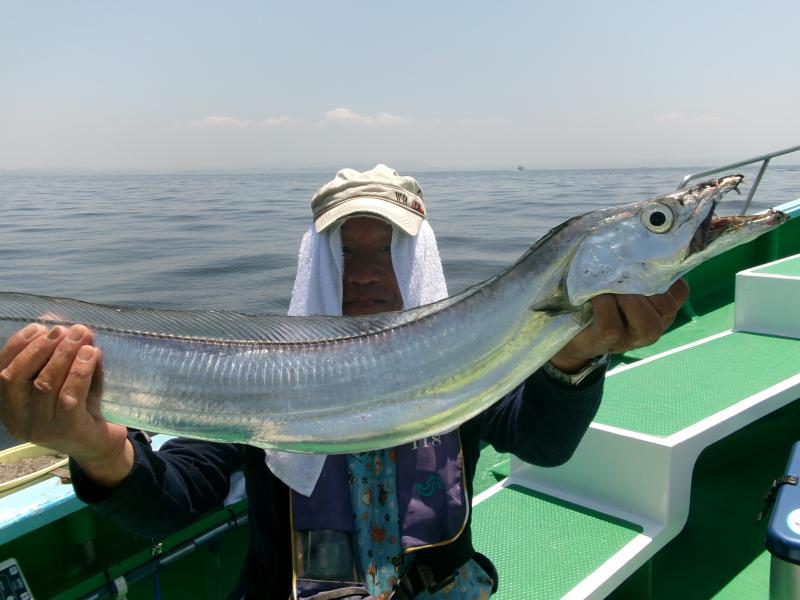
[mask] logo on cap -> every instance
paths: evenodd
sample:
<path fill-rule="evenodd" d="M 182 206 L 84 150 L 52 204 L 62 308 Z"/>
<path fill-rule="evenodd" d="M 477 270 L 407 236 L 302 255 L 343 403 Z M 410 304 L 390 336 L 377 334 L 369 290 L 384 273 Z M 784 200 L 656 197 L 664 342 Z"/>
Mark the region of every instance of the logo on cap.
<path fill-rule="evenodd" d="M 425 212 L 423 205 L 417 199 L 413 199 L 410 203 L 407 195 L 399 191 L 395 191 L 395 195 L 397 203 L 402 204 L 406 207 L 424 216 Z"/>

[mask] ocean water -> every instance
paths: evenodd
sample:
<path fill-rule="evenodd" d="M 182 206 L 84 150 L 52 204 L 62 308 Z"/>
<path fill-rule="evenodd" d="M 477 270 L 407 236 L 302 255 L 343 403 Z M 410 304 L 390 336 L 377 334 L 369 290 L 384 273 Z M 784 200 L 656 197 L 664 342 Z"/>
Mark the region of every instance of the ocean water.
<path fill-rule="evenodd" d="M 253 313 L 285 313 L 288 307 L 300 238 L 310 224 L 310 197 L 335 173 L 266 174 L 0 175 L 0 290 L 68 297 L 108 304 L 170 308 L 225 309 Z M 670 169 L 424 172 L 414 174 L 423 188 L 431 224 L 436 232 L 450 294 L 486 279 L 510 264 L 544 233 L 568 218 L 601 207 L 638 201 L 674 190 L 686 172 L 699 169 Z M 759 210 L 800 197 L 800 167 L 773 166 L 763 180 L 750 211 Z M 740 212 L 745 196 L 727 195 L 723 212 Z M 744 170 L 747 182 L 755 179 L 755 170 Z"/>
<path fill-rule="evenodd" d="M 294 174 L 84 175 L 56 176 L 0 175 L 0 289 L 76 298 L 101 303 L 172 308 L 226 309 L 254 313 L 284 313 L 288 307 L 300 238 L 310 224 L 310 197 L 333 173 Z M 455 293 L 502 270 L 548 230 L 572 216 L 601 207 L 646 199 L 674 190 L 686 171 L 681 169 L 634 169 L 630 170 L 585 170 L 442 172 L 414 173 L 423 188 L 431 224 L 436 232 L 450 293 Z M 800 167 L 771 167 L 758 190 L 751 212 L 800 197 Z M 738 212 L 746 196 L 727 195 L 723 211 Z"/>

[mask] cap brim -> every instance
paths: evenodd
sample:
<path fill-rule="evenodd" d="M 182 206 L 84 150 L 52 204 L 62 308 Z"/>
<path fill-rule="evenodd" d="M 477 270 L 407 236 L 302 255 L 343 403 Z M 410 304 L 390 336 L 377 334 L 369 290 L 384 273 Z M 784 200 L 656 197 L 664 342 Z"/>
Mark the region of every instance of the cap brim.
<path fill-rule="evenodd" d="M 412 210 L 381 199 L 365 197 L 359 197 L 347 200 L 323 213 L 315 219 L 315 228 L 318 233 L 323 231 L 344 217 L 351 216 L 358 214 L 376 215 L 385 219 L 397 226 L 409 235 L 416 236 L 425 218 Z"/>

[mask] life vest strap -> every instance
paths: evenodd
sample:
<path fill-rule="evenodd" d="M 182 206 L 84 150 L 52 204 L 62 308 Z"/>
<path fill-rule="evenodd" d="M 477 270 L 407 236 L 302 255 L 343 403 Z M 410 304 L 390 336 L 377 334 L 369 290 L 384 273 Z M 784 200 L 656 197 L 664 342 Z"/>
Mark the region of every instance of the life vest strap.
<path fill-rule="evenodd" d="M 470 532 L 469 529 L 452 543 L 415 552 L 415 560 L 399 579 L 389 600 L 411 600 L 424 591 L 435 593 L 453 582 L 457 574 L 458 569 L 473 558 L 492 580 L 493 584 L 492 593 L 496 592 L 498 579 L 497 572 L 494 566 L 489 559 L 475 551 L 472 545 Z"/>

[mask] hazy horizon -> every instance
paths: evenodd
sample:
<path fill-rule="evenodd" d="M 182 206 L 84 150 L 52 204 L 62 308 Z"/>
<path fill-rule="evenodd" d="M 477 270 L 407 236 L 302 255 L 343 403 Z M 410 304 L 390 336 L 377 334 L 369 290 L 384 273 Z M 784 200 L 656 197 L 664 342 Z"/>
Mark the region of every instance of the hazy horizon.
<path fill-rule="evenodd" d="M 797 76 L 795 23 L 800 20 L 800 2 L 781 0 L 763 10 L 749 2 L 648 4 L 633 2 L 567 4 L 514 2 L 500 4 L 407 2 L 401 7 L 353 2 L 314 5 L 243 1 L 232 4 L 180 1 L 164 4 L 148 1 L 130 5 L 87 1 L 42 5 L 10 0 L 0 10 L 0 173 L 34 170 L 53 172 L 331 172 L 345 166 L 367 169 L 380 161 L 405 172 L 463 170 L 635 168 L 694 168 L 720 165 L 800 144 L 800 80 Z"/>
<path fill-rule="evenodd" d="M 266 167 L 170 169 L 124 168 L 58 167 L 37 167 L 13 169 L 0 169 L 0 175 L 35 175 L 50 176 L 91 175 L 228 175 L 332 174 L 344 167 L 366 170 L 375 165 L 354 164 L 352 165 L 338 165 L 272 168 Z M 524 171 L 538 172 L 561 171 L 593 171 L 676 170 L 687 174 L 693 172 L 721 166 L 714 164 L 702 165 L 630 166 L 604 167 L 523 167 Z M 404 172 L 412 175 L 423 173 L 493 172 L 518 171 L 517 167 L 476 168 L 442 167 L 429 167 L 415 168 L 406 166 Z M 778 167 L 800 168 L 800 163 L 790 162 L 780 162 L 774 158 L 770 165 Z M 761 163 L 753 163 L 757 166 Z"/>

